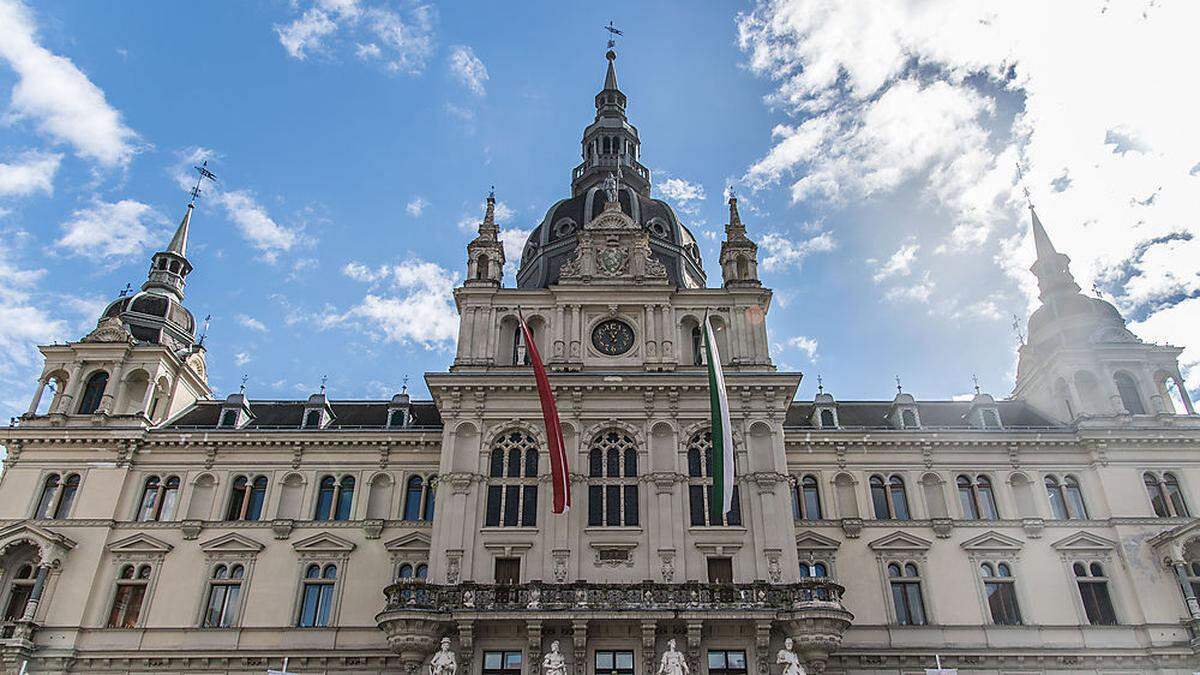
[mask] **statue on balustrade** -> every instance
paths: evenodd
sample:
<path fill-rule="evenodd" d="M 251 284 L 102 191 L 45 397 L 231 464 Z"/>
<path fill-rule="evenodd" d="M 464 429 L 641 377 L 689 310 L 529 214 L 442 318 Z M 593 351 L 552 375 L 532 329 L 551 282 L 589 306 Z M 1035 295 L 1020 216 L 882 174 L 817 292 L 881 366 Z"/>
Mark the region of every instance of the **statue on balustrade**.
<path fill-rule="evenodd" d="M 567 675 L 566 660 L 560 652 L 560 647 L 559 642 L 555 639 L 551 644 L 549 653 L 544 656 L 543 663 L 543 671 L 544 675 Z"/>
<path fill-rule="evenodd" d="M 432 658 L 429 665 L 429 675 L 456 675 L 457 663 L 455 655 L 450 649 L 450 638 L 443 638 L 441 641 L 441 648 Z"/>
<path fill-rule="evenodd" d="M 676 649 L 676 641 L 672 639 L 668 641 L 668 649 L 663 653 L 659 670 L 658 668 L 657 675 L 690 675 L 690 671 L 684 654 Z"/>
<path fill-rule="evenodd" d="M 793 638 L 789 637 L 785 639 L 784 646 L 777 654 L 776 664 L 785 664 L 780 675 L 807 675 L 806 671 L 800 663 L 799 658 L 793 650 L 794 644 Z"/>

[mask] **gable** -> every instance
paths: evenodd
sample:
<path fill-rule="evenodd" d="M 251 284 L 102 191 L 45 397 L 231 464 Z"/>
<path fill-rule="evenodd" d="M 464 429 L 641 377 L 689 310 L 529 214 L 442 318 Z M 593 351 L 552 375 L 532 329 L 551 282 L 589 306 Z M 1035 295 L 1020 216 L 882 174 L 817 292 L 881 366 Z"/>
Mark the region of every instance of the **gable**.
<path fill-rule="evenodd" d="M 238 533 L 229 533 L 199 544 L 200 548 L 207 553 L 258 553 L 264 548 L 263 544 Z"/>
<path fill-rule="evenodd" d="M 328 552 L 349 553 L 356 547 L 354 543 L 334 535 L 322 532 L 294 543 L 292 548 L 299 552 Z"/>
<path fill-rule="evenodd" d="M 814 549 L 824 550 L 837 549 L 840 545 L 840 541 L 825 536 L 810 530 L 807 530 L 796 533 L 796 548 L 805 550 Z"/>
<path fill-rule="evenodd" d="M 125 554 L 145 554 L 164 555 L 172 550 L 173 546 L 147 534 L 138 533 L 106 545 L 107 550 L 112 553 Z"/>
<path fill-rule="evenodd" d="M 1053 548 L 1059 551 L 1108 551 L 1116 548 L 1116 543 L 1104 537 L 1087 532 L 1078 532 L 1052 544 Z"/>
<path fill-rule="evenodd" d="M 0 550 L 2 550 L 25 541 L 41 549 L 57 546 L 68 551 L 77 545 L 74 541 L 62 535 L 42 527 L 27 523 L 19 523 L 10 526 L 0 531 Z"/>
<path fill-rule="evenodd" d="M 388 541 L 384 545 L 386 550 L 393 552 L 412 551 L 428 551 L 431 546 L 431 541 L 429 536 L 423 532 L 413 532 Z"/>
<path fill-rule="evenodd" d="M 960 546 L 966 550 L 983 551 L 1013 551 L 1018 550 L 1024 545 L 1022 541 L 995 531 L 989 531 L 963 542 Z"/>
<path fill-rule="evenodd" d="M 926 551 L 932 546 L 932 542 L 905 532 L 897 532 L 872 541 L 868 545 L 872 550 L 881 551 Z"/>

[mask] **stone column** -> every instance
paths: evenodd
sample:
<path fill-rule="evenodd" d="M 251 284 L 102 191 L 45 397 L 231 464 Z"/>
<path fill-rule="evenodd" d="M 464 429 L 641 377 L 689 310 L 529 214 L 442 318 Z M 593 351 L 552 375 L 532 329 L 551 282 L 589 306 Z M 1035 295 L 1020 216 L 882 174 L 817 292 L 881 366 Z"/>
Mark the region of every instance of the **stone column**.
<path fill-rule="evenodd" d="M 1171 563 L 1180 584 L 1190 616 L 1194 620 L 1200 620 L 1200 603 L 1188 578 L 1186 563 L 1181 561 Z"/>
<path fill-rule="evenodd" d="M 72 403 L 75 397 L 75 392 L 79 391 L 82 385 L 79 381 L 82 367 L 82 363 L 76 362 L 71 365 L 66 382 L 59 396 L 59 404 L 56 410 L 50 411 L 53 413 L 68 414 L 72 407 Z"/>
<path fill-rule="evenodd" d="M 39 379 L 37 388 L 26 414 L 27 416 L 31 416 L 35 415 L 45 388 L 48 382 L 48 376 Z"/>
<path fill-rule="evenodd" d="M 44 588 L 45 581 L 50 565 L 44 562 L 38 565 L 33 587 L 23 615 L 21 621 L 33 622 Z"/>
<path fill-rule="evenodd" d="M 1184 381 L 1178 368 L 1172 378 L 1173 379 L 1180 397 L 1188 415 L 1195 415 L 1196 411 L 1187 389 L 1183 384 Z"/>
<path fill-rule="evenodd" d="M 97 412 L 104 412 L 112 415 L 114 411 L 114 405 L 118 387 L 120 387 L 125 368 L 124 363 L 119 362 L 113 364 L 102 396 L 100 405 Z"/>

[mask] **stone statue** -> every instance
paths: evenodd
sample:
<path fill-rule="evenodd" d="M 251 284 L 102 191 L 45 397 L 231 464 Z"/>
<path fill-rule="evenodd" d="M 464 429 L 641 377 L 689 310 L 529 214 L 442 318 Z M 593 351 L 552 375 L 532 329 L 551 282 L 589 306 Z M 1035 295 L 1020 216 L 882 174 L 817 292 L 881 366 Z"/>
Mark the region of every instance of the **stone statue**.
<path fill-rule="evenodd" d="M 440 650 L 432 657 L 429 666 L 429 675 L 456 675 L 457 663 L 455 655 L 450 649 L 450 638 L 442 638 Z"/>
<path fill-rule="evenodd" d="M 658 668 L 657 675 L 690 675 L 690 671 L 684 654 L 676 649 L 676 641 L 672 639 L 668 641 L 668 649 L 663 653 L 659 670 Z"/>
<path fill-rule="evenodd" d="M 784 648 L 778 651 L 777 655 L 776 664 L 785 664 L 780 675 L 807 675 L 806 671 L 799 661 L 799 658 L 793 650 L 794 644 L 793 638 L 789 637 L 784 640 Z"/>
<path fill-rule="evenodd" d="M 555 639 L 551 644 L 549 653 L 545 655 L 542 665 L 544 675 L 567 675 L 567 669 L 565 659 L 560 652 L 559 642 Z"/>
<path fill-rule="evenodd" d="M 614 174 L 610 173 L 603 182 L 603 189 L 606 195 L 606 201 L 609 203 L 618 203 L 618 186 Z"/>

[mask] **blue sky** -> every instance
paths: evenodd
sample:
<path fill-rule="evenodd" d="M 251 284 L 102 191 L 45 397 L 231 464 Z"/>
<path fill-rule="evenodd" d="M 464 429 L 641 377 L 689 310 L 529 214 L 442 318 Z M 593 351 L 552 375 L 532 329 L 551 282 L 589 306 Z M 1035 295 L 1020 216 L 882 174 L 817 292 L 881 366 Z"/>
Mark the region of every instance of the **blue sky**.
<path fill-rule="evenodd" d="M 611 19 L 627 33 L 618 46 L 618 74 L 657 189 L 701 240 L 711 284 L 720 278 L 715 258 L 727 214 L 723 186 L 737 184 L 749 233 L 759 242 L 763 281 L 777 291 L 768 322 L 778 365 L 807 373 L 799 397 L 812 397 L 818 373 L 839 398 L 890 398 L 895 374 L 920 398 L 950 397 L 970 391 L 972 373 L 994 394 L 1008 394 L 1016 362 L 1012 315 L 1031 310 L 1027 216 L 1014 166 L 1020 161 L 1043 220 L 1086 289 L 1094 283 L 1123 310 L 1143 339 L 1188 345 L 1200 323 L 1200 277 L 1196 276 L 1200 145 L 1183 111 L 1194 109 L 1187 82 L 1188 3 L 1108 7 L 1106 3 L 1074 3 L 1049 19 L 1024 6 L 966 7 L 958 3 L 851 5 L 792 0 L 758 3 L 432 3 L 345 0 L 245 3 L 0 2 L 0 414 L 23 412 L 41 364 L 33 344 L 83 336 L 120 287 L 143 282 L 150 253 L 164 245 L 183 212 L 190 165 L 205 157 L 220 180 L 202 199 L 193 220 L 187 305 L 199 317 L 213 315 L 207 342 L 211 384 L 220 396 L 246 376 L 252 398 L 299 398 L 315 390 L 325 374 L 333 397 L 387 397 L 408 377 L 416 394 L 425 394 L 420 373 L 447 368 L 454 352 L 451 289 L 465 270 L 465 249 L 493 184 L 512 256 L 549 206 L 564 195 L 603 75 L 604 25 Z M 1055 53 L 1046 23 L 1077 25 L 1072 55 Z M 1198 345 L 1184 353 L 1189 389 L 1200 389 Z M 1111 55 L 1115 35 L 1136 54 Z"/>

